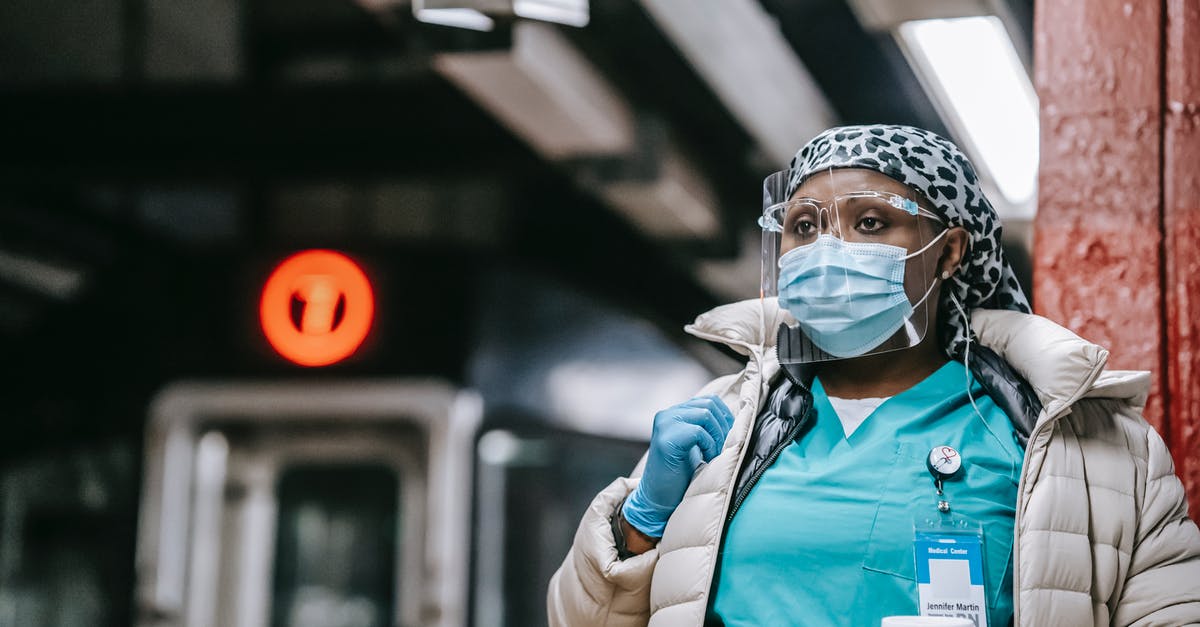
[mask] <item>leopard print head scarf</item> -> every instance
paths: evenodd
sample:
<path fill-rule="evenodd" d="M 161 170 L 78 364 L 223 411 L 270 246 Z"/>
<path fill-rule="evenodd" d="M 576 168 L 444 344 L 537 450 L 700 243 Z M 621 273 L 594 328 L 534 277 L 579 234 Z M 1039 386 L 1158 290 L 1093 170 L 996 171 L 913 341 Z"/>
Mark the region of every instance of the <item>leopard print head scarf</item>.
<path fill-rule="evenodd" d="M 960 358 L 971 336 L 969 327 L 958 314 L 952 298 L 969 312 L 977 308 L 1007 309 L 1030 313 L 1028 301 L 1003 253 L 999 218 L 980 188 L 975 170 L 964 154 L 951 142 L 934 133 L 910 126 L 888 125 L 863 125 L 831 128 L 818 135 L 798 152 L 789 164 L 788 197 L 812 174 L 832 168 L 866 168 L 880 172 L 920 192 L 950 226 L 962 226 L 969 233 L 969 248 L 958 270 L 946 283 L 941 292 L 942 347 L 950 358 Z"/>

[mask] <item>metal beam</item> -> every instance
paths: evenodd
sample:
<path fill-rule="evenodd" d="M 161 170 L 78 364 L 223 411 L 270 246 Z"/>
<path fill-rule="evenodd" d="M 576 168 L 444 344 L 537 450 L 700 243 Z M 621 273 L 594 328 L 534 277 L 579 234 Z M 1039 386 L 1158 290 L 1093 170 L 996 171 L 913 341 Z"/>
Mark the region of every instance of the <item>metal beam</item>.
<path fill-rule="evenodd" d="M 782 166 L 804 142 L 835 123 L 835 116 L 824 95 L 779 29 L 778 25 L 757 0 L 640 0 L 643 7 L 770 159 Z"/>
<path fill-rule="evenodd" d="M 580 171 L 572 170 L 577 183 L 606 201 L 610 207 L 646 234 L 663 239 L 711 238 L 718 235 L 720 220 L 714 192 L 690 159 L 668 140 L 654 141 L 637 125 L 635 113 L 622 93 L 570 42 L 551 25 L 521 21 L 514 26 L 512 51 L 445 53 L 435 56 L 434 66 L 549 162 L 563 164 L 601 157 L 631 163 L 648 160 L 653 167 L 629 177 L 597 180 Z"/>
<path fill-rule="evenodd" d="M 635 133 L 633 112 L 620 94 L 577 49 L 551 26 L 532 23 L 518 23 L 514 29 L 511 51 L 474 53 L 443 53 L 435 56 L 434 67 L 461 88 L 516 134 L 528 142 L 540 154 L 549 160 L 628 153 L 634 149 Z"/>

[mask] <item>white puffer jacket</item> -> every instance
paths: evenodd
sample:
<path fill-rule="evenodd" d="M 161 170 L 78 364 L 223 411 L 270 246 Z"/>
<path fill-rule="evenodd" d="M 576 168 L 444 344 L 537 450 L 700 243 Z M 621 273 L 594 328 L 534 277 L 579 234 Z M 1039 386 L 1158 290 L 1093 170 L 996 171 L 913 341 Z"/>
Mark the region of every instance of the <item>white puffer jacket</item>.
<path fill-rule="evenodd" d="M 1200 625 L 1200 530 L 1188 517 L 1185 496 L 1164 442 L 1140 415 L 1150 389 L 1148 372 L 1104 371 L 1108 352 L 1046 319 L 1013 311 L 974 311 L 971 321 L 981 343 L 995 351 L 1032 385 L 1044 407 L 1029 439 L 1018 495 L 1014 545 L 1014 623 L 1019 626 L 1057 627 L 1111 625 L 1163 626 Z M 720 395 L 737 416 L 720 456 L 698 470 L 656 549 L 623 561 L 618 559 L 609 519 L 636 484 L 645 459 L 628 478 L 619 478 L 593 500 L 577 531 L 572 549 L 550 583 L 547 608 L 553 626 L 700 626 L 703 622 L 728 506 L 749 435 L 779 366 L 774 349 L 775 331 L 784 315 L 773 300 L 753 300 L 723 306 L 699 317 L 686 331 L 698 337 L 727 345 L 750 358 L 743 372 L 714 380 L 699 393 Z"/>

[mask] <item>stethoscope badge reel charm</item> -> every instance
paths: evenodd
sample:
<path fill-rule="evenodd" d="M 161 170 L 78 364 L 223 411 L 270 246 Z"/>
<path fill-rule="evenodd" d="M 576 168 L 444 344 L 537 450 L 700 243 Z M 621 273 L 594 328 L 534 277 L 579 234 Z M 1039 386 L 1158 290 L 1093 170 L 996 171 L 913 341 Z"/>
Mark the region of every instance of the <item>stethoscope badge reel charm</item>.
<path fill-rule="evenodd" d="M 939 499 L 938 504 L 938 510 L 943 513 L 949 513 L 951 508 L 949 501 L 943 498 L 943 481 L 955 479 L 960 473 L 962 468 L 962 459 L 959 453 L 952 446 L 935 446 L 930 452 L 927 458 L 927 467 L 934 479 L 935 485 Z"/>

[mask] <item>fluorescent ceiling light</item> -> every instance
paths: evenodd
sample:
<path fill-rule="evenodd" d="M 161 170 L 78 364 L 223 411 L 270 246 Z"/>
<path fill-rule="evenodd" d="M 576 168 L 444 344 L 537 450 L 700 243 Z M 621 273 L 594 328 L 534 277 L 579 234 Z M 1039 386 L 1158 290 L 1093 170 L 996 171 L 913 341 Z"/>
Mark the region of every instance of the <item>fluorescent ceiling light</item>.
<path fill-rule="evenodd" d="M 1038 116 L 1036 94 L 1001 20 L 992 15 L 961 18 L 910 21 L 899 26 L 899 37 L 926 88 L 943 112 L 943 116 L 975 158 L 980 161 L 1008 202 L 1014 206 L 1030 205 L 1035 191 L 1038 166 Z"/>
<path fill-rule="evenodd" d="M 479 31 L 491 31 L 494 27 L 494 20 L 481 12 L 473 9 L 457 8 L 447 9 L 421 9 L 414 12 L 416 19 L 423 22 L 433 24 Z"/>
<path fill-rule="evenodd" d="M 516 23 L 512 50 L 436 54 L 433 66 L 548 161 L 557 162 L 582 158 L 607 157 L 628 158 L 637 147 L 637 130 L 632 109 L 618 89 L 555 26 L 531 21 Z M 582 183 L 607 201 L 610 207 L 644 232 L 655 237 L 674 239 L 712 238 L 720 232 L 719 206 L 708 181 L 694 164 L 674 146 L 663 145 L 652 176 Z"/>
<path fill-rule="evenodd" d="M 513 13 L 519 17 L 557 23 L 577 27 L 582 27 L 587 25 L 590 19 L 589 4 L 588 0 L 513 0 Z"/>
<path fill-rule="evenodd" d="M 766 11 L 758 0 L 638 0 L 652 19 L 771 161 L 785 164 L 804 143 L 833 124 L 836 118 L 823 93 L 780 30 L 778 21 Z"/>
<path fill-rule="evenodd" d="M 493 17 L 507 18 L 516 17 L 580 27 L 587 25 L 590 18 L 589 0 L 413 0 L 413 10 L 417 19 L 425 22 L 488 32 L 494 28 Z M 390 2 L 395 0 L 356 0 L 361 3 L 373 3 Z"/>
<path fill-rule="evenodd" d="M 77 269 L 65 267 L 30 257 L 0 250 L 0 279 L 13 283 L 42 294 L 63 301 L 72 300 L 83 286 L 84 280 L 83 273 Z"/>
<path fill-rule="evenodd" d="M 870 31 L 887 33 L 893 31 L 902 23 L 915 20 L 934 19 L 945 19 L 997 14 L 1004 9 L 1002 0 L 909 0 L 905 1 L 889 0 L 847 0 L 847 3 L 862 25 Z"/>
<path fill-rule="evenodd" d="M 602 183 L 599 187 L 599 192 L 613 208 L 644 232 L 661 239 L 702 239 L 715 237 L 720 231 L 719 211 L 711 187 L 696 167 L 672 145 L 660 146 L 658 171 L 655 177 L 647 180 L 620 180 Z"/>
<path fill-rule="evenodd" d="M 636 132 L 632 109 L 619 92 L 573 43 L 565 38 L 556 27 L 541 22 L 521 21 L 514 26 L 512 50 L 502 51 L 443 53 L 435 56 L 433 67 L 490 112 L 516 135 L 526 141 L 542 156 L 553 161 L 577 157 L 625 155 L 634 149 Z"/>

